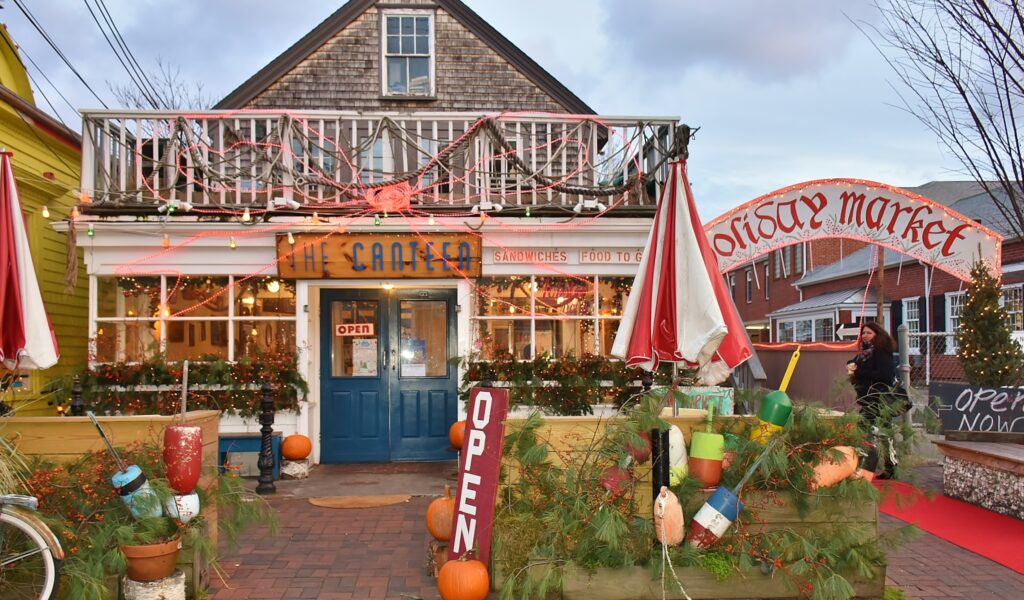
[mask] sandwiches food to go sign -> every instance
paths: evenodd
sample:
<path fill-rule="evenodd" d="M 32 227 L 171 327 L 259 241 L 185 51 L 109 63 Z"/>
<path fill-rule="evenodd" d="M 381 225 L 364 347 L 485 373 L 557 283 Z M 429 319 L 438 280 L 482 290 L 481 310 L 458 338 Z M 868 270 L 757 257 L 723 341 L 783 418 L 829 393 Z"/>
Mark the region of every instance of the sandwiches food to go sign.
<path fill-rule="evenodd" d="M 374 335 L 374 323 L 358 323 L 356 324 L 338 324 L 335 328 L 335 335 L 338 337 L 353 336 L 370 336 Z"/>

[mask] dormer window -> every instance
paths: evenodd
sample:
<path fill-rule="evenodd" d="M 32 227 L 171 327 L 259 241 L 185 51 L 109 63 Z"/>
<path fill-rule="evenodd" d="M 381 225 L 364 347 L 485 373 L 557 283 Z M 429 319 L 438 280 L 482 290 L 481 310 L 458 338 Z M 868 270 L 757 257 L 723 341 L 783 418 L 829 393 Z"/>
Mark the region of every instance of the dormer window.
<path fill-rule="evenodd" d="M 382 12 L 383 22 L 382 49 L 384 70 L 382 74 L 383 96 L 423 96 L 430 97 L 434 95 L 434 64 L 433 13 L 428 11 L 386 11 Z"/>

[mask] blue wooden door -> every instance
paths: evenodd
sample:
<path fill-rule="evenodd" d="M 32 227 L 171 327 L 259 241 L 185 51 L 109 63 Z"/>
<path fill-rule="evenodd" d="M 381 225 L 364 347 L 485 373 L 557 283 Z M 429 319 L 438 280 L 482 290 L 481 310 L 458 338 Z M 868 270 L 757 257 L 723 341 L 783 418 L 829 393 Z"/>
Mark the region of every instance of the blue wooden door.
<path fill-rule="evenodd" d="M 437 460 L 454 458 L 455 454 L 449 451 L 448 430 L 457 417 L 457 368 L 449 362 L 456 353 L 455 289 L 409 289 L 395 291 L 391 294 L 390 311 L 389 343 L 393 356 L 389 362 L 391 375 L 391 456 L 393 460 Z"/>
<path fill-rule="evenodd" d="M 321 356 L 321 462 L 327 463 L 388 461 L 390 457 L 389 442 L 388 367 L 387 303 L 378 290 L 322 290 L 321 295 L 321 330 L 320 334 Z"/>
<path fill-rule="evenodd" d="M 449 450 L 448 429 L 457 416 L 457 370 L 449 361 L 456 352 L 455 290 L 397 290 L 391 293 L 376 289 L 364 290 L 322 290 L 321 298 L 321 463 L 336 463 L 435 460 L 455 458 Z"/>

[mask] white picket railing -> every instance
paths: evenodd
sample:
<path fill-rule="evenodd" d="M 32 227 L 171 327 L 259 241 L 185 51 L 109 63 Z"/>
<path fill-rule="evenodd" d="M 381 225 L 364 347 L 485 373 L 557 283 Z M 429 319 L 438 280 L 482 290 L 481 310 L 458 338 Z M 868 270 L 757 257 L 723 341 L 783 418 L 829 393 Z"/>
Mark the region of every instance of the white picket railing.
<path fill-rule="evenodd" d="M 663 180 L 676 135 L 677 119 L 544 114 L 402 113 L 239 111 L 177 112 L 100 110 L 83 112 L 83 154 L 82 187 L 97 205 L 126 209 L 190 206 L 198 209 L 218 207 L 281 210 L 355 208 L 386 188 L 399 189 L 412 199 L 412 205 L 440 209 L 500 205 L 505 208 L 593 208 L 596 202 L 608 207 L 650 207 L 656 202 L 656 182 Z"/>

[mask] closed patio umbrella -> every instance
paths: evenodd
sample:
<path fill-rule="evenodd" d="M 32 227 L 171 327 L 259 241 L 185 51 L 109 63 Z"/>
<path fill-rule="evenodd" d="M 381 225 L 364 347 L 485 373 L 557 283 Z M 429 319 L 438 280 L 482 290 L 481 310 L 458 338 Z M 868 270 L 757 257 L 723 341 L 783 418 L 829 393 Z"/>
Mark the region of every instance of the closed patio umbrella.
<path fill-rule="evenodd" d="M 46 369 L 56 364 L 59 354 L 56 339 L 44 307 L 30 252 L 29 244 L 9 152 L 0 152 L 0 360 L 7 369 Z"/>
<path fill-rule="evenodd" d="M 670 164 L 670 175 L 664 186 L 650 234 L 610 353 L 625 360 L 627 364 L 654 372 L 662 360 L 697 368 L 701 381 L 710 386 L 725 380 L 736 366 L 751 357 L 752 350 L 698 216 L 685 169 L 685 160 Z M 668 462 L 663 455 L 668 449 L 667 432 L 653 437 L 655 492 L 668 483 Z"/>

